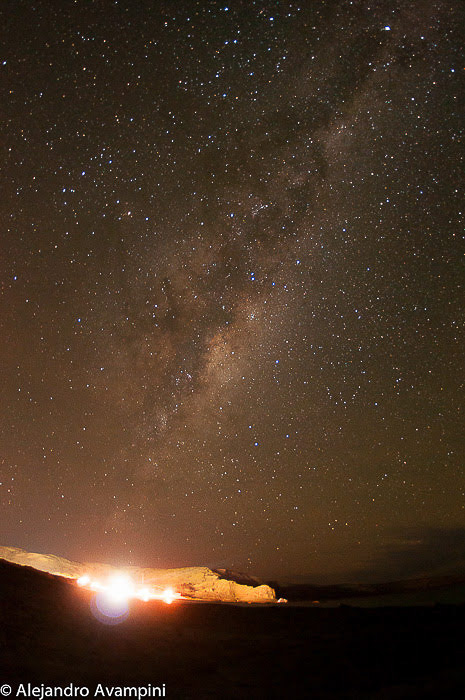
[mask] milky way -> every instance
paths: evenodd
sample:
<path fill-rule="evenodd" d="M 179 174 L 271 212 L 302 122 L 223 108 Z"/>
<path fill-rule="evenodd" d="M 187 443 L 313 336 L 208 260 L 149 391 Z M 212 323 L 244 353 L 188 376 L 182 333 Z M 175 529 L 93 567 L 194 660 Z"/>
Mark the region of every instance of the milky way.
<path fill-rule="evenodd" d="M 463 213 L 463 5 L 459 2 L 163 2 L 22 0 L 2 3 L 1 104 L 2 195 L 0 200 L 2 301 L 1 530 L 3 543 L 66 556 L 156 566 L 199 564 L 233 567 L 270 577 L 307 575 L 315 580 L 415 575 L 463 565 L 465 533 L 461 400 L 463 396 Z"/>

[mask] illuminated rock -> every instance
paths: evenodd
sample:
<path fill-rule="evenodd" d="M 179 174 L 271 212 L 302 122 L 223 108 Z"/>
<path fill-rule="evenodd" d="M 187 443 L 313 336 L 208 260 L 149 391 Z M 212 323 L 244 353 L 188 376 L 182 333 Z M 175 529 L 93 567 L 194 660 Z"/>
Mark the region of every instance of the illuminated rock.
<path fill-rule="evenodd" d="M 46 555 L 28 552 L 19 548 L 11 547 L 0 547 L 0 558 L 13 563 L 34 568 L 38 570 L 69 578 L 79 578 L 83 573 L 83 565 L 52 555 Z"/>
<path fill-rule="evenodd" d="M 145 591 L 162 591 L 170 588 L 181 596 L 195 600 L 250 603 L 275 603 L 276 599 L 274 590 L 266 585 L 254 585 L 238 582 L 244 580 L 256 583 L 255 579 L 240 576 L 226 570 L 214 571 L 206 567 L 190 567 L 170 569 L 163 569 L 132 567 L 117 567 L 101 564 L 72 562 L 58 556 L 33 553 L 14 547 L 0 547 L 0 559 L 24 566 L 29 566 L 38 570 L 73 579 L 85 586 L 92 580 L 102 581 L 121 572 L 130 576 L 136 588 Z"/>

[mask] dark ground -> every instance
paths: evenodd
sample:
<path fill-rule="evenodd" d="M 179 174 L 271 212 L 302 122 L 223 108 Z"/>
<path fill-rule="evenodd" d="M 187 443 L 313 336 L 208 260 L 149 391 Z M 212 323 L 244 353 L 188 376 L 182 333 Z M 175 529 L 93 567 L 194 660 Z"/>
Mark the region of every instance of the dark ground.
<path fill-rule="evenodd" d="M 10 683 L 14 698 L 19 683 L 72 684 L 90 687 L 90 699 L 97 684 L 133 686 L 166 684 L 166 698 L 380 698 L 465 698 L 465 606 L 359 609 L 350 607 L 323 609 L 288 606 L 243 606 L 178 602 L 169 607 L 159 602 L 134 604 L 129 619 L 118 626 L 108 627 L 93 618 L 89 605 L 91 594 L 66 581 L 0 560 L 0 685 Z"/>

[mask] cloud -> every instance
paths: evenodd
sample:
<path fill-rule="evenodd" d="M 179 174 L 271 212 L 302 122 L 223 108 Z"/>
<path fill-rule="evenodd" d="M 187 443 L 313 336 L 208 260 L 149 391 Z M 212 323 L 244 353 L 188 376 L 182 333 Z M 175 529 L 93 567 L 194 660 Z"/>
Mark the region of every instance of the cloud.
<path fill-rule="evenodd" d="M 377 558 L 371 562 L 370 566 L 356 573 L 359 580 L 375 579 L 382 580 L 390 580 L 452 574 L 465 572 L 465 528 L 438 528 L 427 527 L 423 528 L 414 528 L 395 533 L 378 551 Z"/>

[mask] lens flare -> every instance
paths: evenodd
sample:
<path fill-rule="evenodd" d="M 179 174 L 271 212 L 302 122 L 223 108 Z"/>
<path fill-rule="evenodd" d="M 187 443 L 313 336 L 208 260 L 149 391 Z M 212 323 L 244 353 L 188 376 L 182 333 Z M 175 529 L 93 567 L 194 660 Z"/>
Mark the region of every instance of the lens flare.
<path fill-rule="evenodd" d="M 128 599 L 124 599 L 116 600 L 107 595 L 107 591 L 99 591 L 93 597 L 91 603 L 91 610 L 94 616 L 101 622 L 111 625 L 119 624 L 125 620 L 129 613 L 129 604 Z"/>

